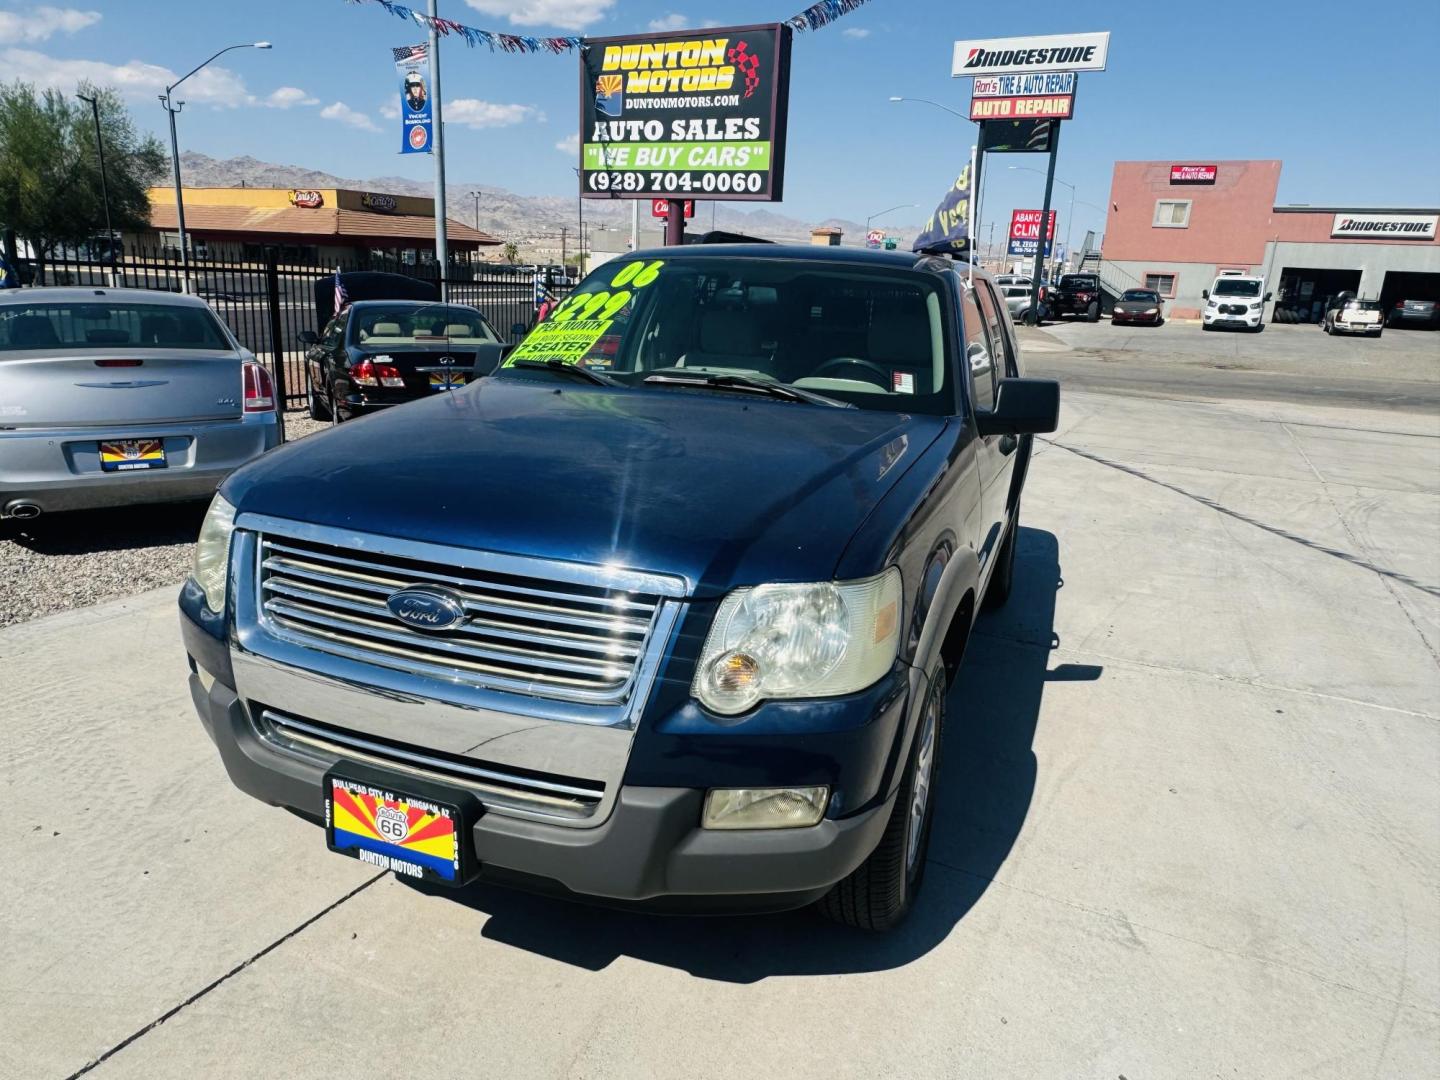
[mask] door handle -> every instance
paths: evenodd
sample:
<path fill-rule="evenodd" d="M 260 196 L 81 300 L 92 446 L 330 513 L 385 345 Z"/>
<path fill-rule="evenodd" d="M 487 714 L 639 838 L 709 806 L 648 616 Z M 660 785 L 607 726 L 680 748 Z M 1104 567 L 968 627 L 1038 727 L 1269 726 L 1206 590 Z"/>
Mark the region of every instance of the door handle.
<path fill-rule="evenodd" d="M 998 445 L 1000 453 L 1007 456 L 1015 451 L 1018 447 L 1018 438 L 1014 435 L 1008 434 L 1001 437 Z"/>

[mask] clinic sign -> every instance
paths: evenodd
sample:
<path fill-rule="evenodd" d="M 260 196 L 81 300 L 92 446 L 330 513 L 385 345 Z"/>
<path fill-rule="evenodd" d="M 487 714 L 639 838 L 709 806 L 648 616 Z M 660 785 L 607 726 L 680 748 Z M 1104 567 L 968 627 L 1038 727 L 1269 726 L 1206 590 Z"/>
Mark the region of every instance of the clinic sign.
<path fill-rule="evenodd" d="M 1335 214 L 1332 223 L 1331 238 L 1366 238 L 1400 240 L 1435 240 L 1437 236 L 1437 223 L 1440 219 L 1440 215 L 1406 214 L 1390 214 L 1354 212 Z"/>
<path fill-rule="evenodd" d="M 653 198 L 773 201 L 782 198 L 792 29 L 783 23 L 587 39 L 581 51 L 581 187 L 584 198 Z"/>
<path fill-rule="evenodd" d="M 1088 33 L 958 41 L 954 43 L 952 77 L 971 77 L 1059 72 L 1105 71 L 1110 32 Z"/>
<path fill-rule="evenodd" d="M 1040 245 L 1041 224 L 1044 214 L 1040 209 L 1017 209 L 1012 211 L 1007 252 L 1011 255 L 1033 256 Z M 1044 252 L 1047 258 L 1050 254 L 1055 230 L 1057 212 L 1053 210 L 1049 212 L 1045 233 Z"/>

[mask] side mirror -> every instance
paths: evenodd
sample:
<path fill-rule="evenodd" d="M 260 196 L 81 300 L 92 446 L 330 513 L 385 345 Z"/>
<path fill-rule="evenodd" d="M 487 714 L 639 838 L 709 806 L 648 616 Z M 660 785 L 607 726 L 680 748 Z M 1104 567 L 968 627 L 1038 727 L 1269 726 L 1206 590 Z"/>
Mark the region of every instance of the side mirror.
<path fill-rule="evenodd" d="M 1202 289 L 1202 298 L 1209 299 L 1210 294 L 1208 289 Z"/>
<path fill-rule="evenodd" d="M 1264 302 L 1268 302 L 1272 299 L 1273 293 L 1271 292 L 1266 292 L 1263 298 Z"/>
<path fill-rule="evenodd" d="M 1059 403 L 1060 399 L 1059 383 L 1054 380 L 1026 378 L 1007 378 L 999 381 L 995 403 L 990 411 L 977 413 L 977 426 L 981 436 L 1034 434 L 1053 432 L 1058 426 Z"/>
<path fill-rule="evenodd" d="M 302 330 L 297 336 L 300 343 L 307 346 L 313 346 L 319 343 L 319 339 L 315 331 L 311 330 Z"/>

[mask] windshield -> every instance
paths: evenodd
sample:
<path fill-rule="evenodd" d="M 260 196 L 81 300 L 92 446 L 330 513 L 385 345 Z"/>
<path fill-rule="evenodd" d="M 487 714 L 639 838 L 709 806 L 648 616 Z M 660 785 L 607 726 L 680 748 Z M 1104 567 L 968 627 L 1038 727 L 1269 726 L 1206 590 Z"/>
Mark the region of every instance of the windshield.
<path fill-rule="evenodd" d="M 0 351 L 65 348 L 114 350 L 136 348 L 194 349 L 231 352 L 234 348 L 214 315 L 207 309 L 190 305 L 93 301 L 37 303 L 8 303 L 0 308 Z"/>
<path fill-rule="evenodd" d="M 481 313 L 477 309 L 457 305 L 368 303 L 353 310 L 349 335 L 351 343 L 363 346 L 392 346 L 405 344 L 494 342 L 498 340 Z"/>
<path fill-rule="evenodd" d="M 956 407 L 947 351 L 940 281 L 927 273 L 801 260 L 682 256 L 671 259 L 614 260 L 593 274 L 509 355 L 504 368 L 556 360 L 600 370 L 620 383 L 653 392 L 674 393 L 673 383 L 644 382 L 656 372 L 680 380 L 732 375 L 787 384 L 866 409 L 952 415 Z"/>
<path fill-rule="evenodd" d="M 1157 303 L 1159 299 L 1158 293 L 1142 290 L 1126 290 L 1121 297 L 1121 301 L 1129 301 Z"/>
<path fill-rule="evenodd" d="M 1217 296 L 1254 297 L 1260 295 L 1260 282 L 1254 279 L 1234 278 L 1221 278 L 1216 281 L 1212 293 Z"/>

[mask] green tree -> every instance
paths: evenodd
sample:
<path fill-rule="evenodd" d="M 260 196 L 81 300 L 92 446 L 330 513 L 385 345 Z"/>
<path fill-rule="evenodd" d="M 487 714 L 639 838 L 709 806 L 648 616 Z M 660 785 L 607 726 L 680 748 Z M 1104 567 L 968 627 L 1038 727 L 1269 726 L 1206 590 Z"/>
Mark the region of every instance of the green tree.
<path fill-rule="evenodd" d="M 505 243 L 503 247 L 503 255 L 506 261 L 512 265 L 518 263 L 519 259 L 519 249 L 517 243 L 511 241 Z"/>
<path fill-rule="evenodd" d="M 13 257 L 16 235 L 28 242 L 37 264 L 37 281 L 44 281 L 44 264 L 59 245 L 78 244 L 104 231 L 105 218 L 93 116 L 90 104 L 52 89 L 40 91 L 28 83 L 0 84 L 0 223 L 4 223 L 6 252 Z M 77 87 L 78 92 L 98 98 L 112 224 L 118 233 L 148 228 L 149 212 L 147 189 L 164 173 L 167 157 L 156 137 L 139 133 L 127 108 L 114 90 L 101 90 L 86 82 Z"/>

